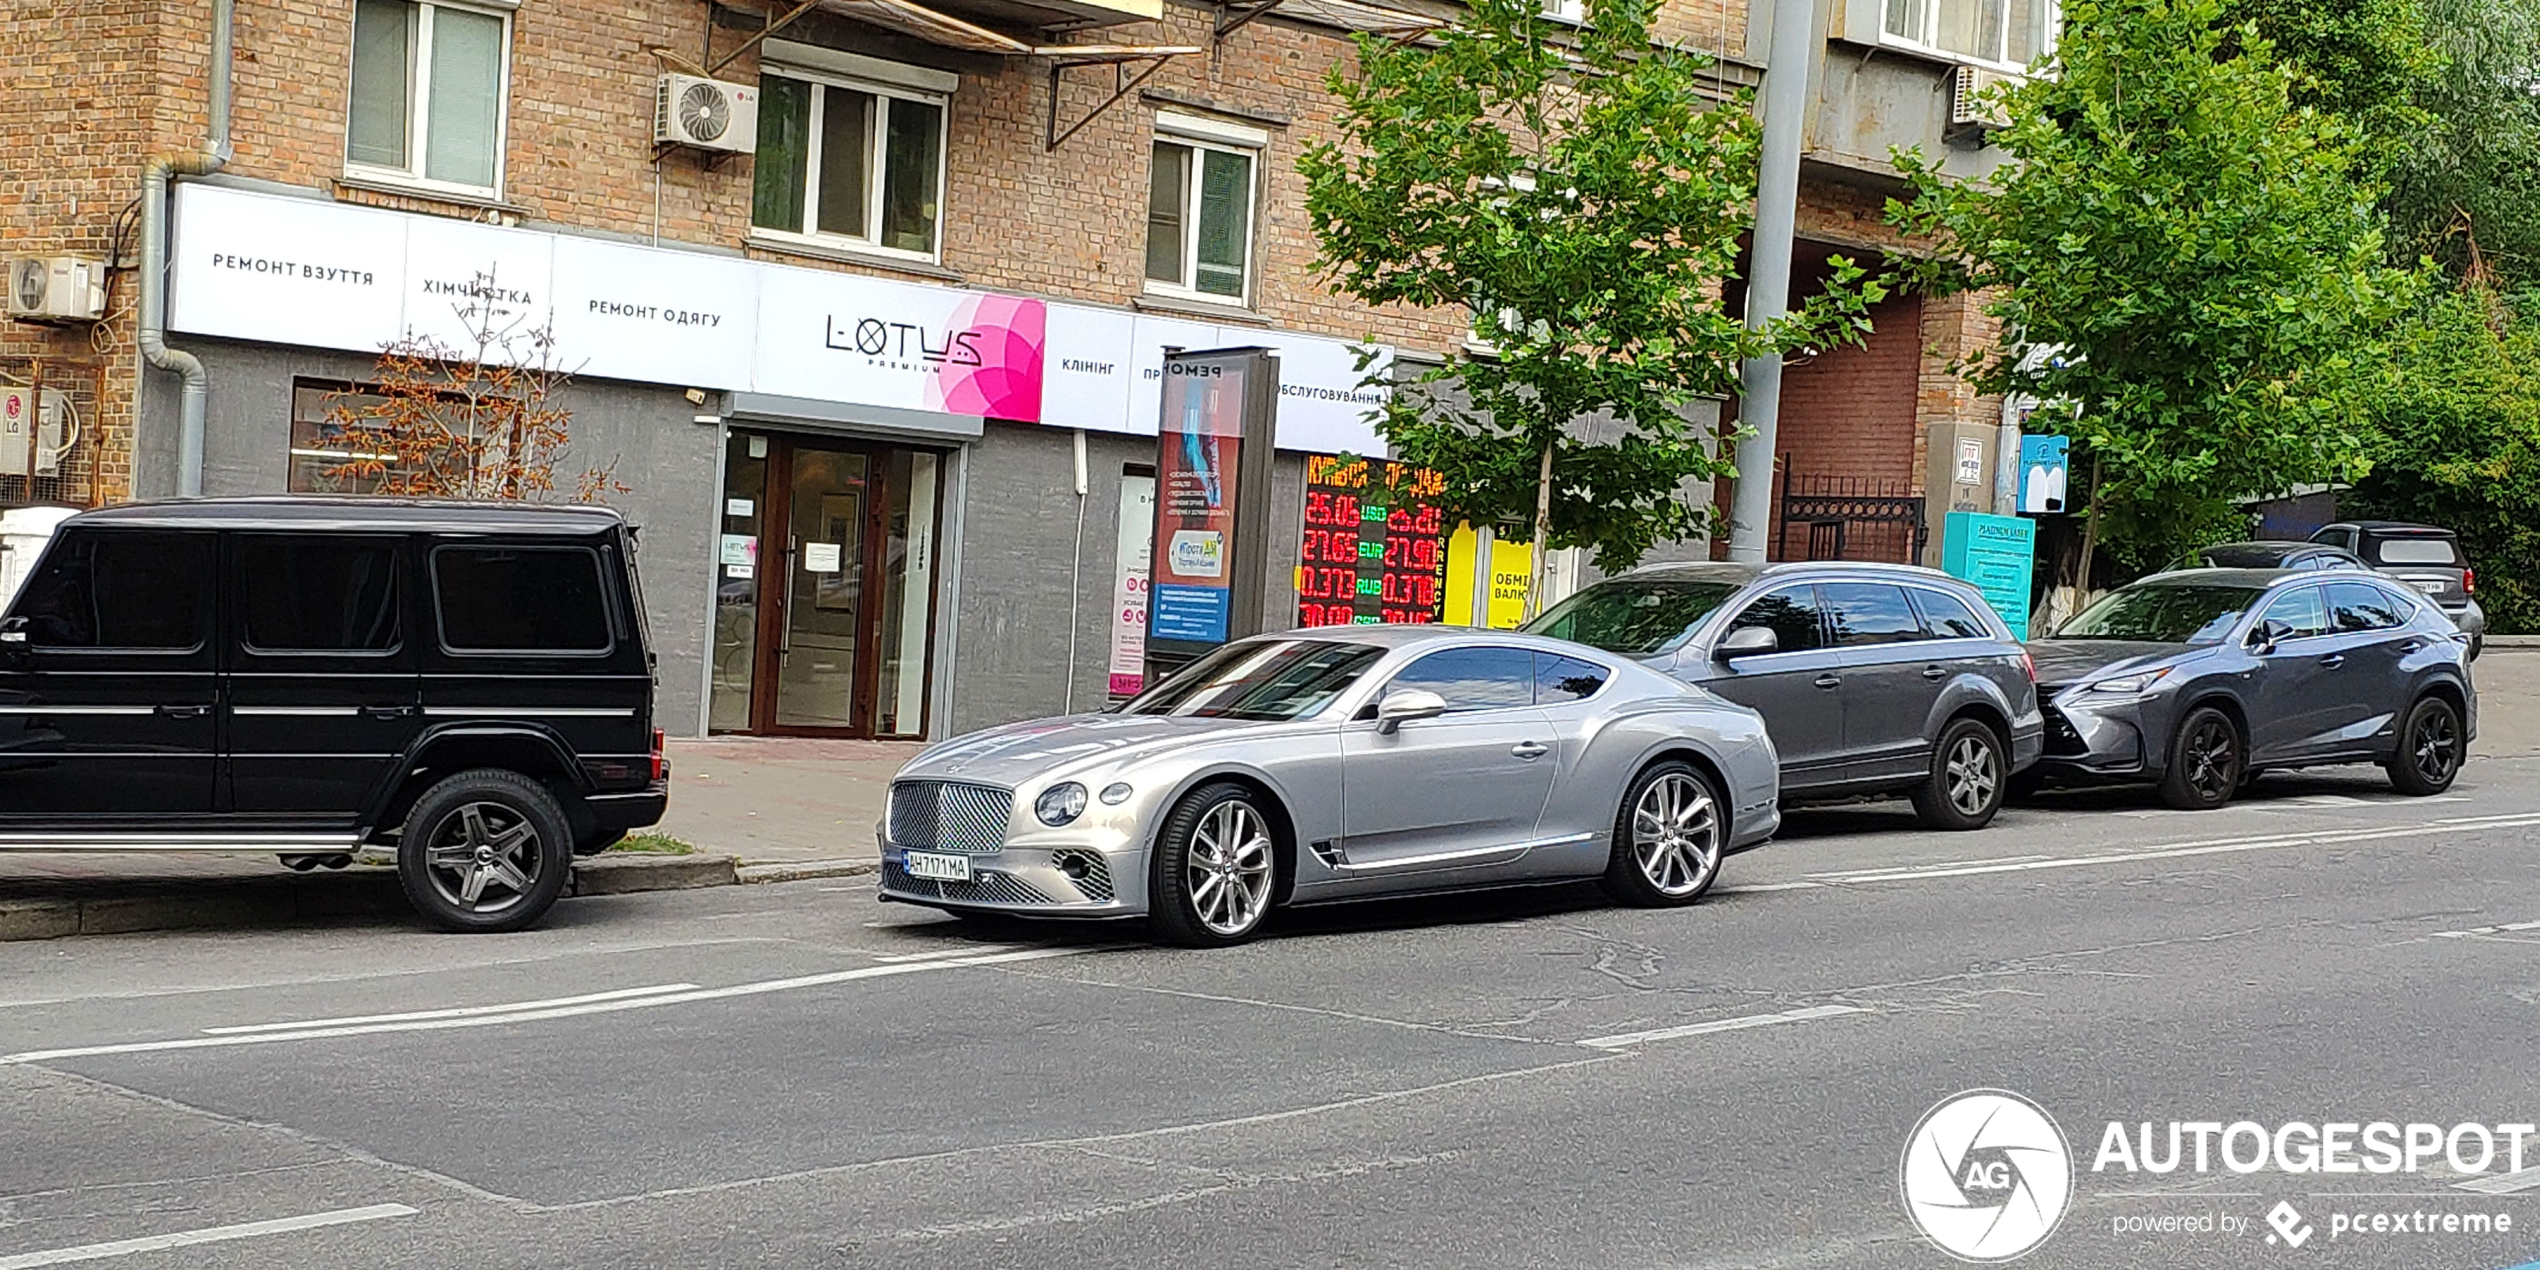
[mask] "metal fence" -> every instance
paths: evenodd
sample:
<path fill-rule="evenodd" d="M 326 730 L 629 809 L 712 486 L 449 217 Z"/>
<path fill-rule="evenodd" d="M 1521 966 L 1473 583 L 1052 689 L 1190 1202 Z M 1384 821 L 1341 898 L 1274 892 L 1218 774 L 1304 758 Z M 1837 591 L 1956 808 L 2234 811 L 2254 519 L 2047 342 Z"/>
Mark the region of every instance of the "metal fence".
<path fill-rule="evenodd" d="M 1839 476 L 1805 476 L 1788 472 L 1785 460 L 1777 557 L 1786 560 L 1845 560 L 1919 563 L 1928 535 L 1925 498 L 1911 493 L 1906 482 Z"/>

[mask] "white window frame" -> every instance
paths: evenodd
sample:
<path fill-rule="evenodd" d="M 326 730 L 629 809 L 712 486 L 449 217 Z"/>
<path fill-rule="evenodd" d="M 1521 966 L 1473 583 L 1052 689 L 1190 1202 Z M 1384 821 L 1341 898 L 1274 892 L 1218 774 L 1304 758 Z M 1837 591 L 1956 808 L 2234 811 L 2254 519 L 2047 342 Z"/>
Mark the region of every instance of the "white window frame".
<path fill-rule="evenodd" d="M 345 110 L 346 141 L 343 172 L 347 178 L 409 187 L 426 192 L 449 193 L 475 197 L 500 198 L 506 183 L 511 61 L 517 0 L 480 0 L 471 4 L 446 0 L 408 0 L 417 11 L 407 71 L 410 96 L 406 124 L 408 163 L 404 169 L 356 162 L 350 158 L 352 109 L 351 47 L 348 40 Z M 499 19 L 502 29 L 495 124 L 493 184 L 484 186 L 433 179 L 425 175 L 429 150 L 428 126 L 431 91 L 431 58 L 434 18 L 438 9 L 454 9 Z"/>
<path fill-rule="evenodd" d="M 1904 49 L 1953 63 L 1977 66 L 2016 75 L 2025 73 L 2029 64 L 1949 50 L 1937 41 L 1943 0 L 1923 0 L 1922 31 L 1911 33 L 1892 31 L 1888 26 L 1888 0 L 1866 0 L 1875 7 L 1875 28 L 1881 46 Z M 2059 46 L 2063 21 L 2061 0 L 2049 0 L 2047 29 L 2039 35 L 2039 58 L 2050 60 Z M 1982 0 L 2003 8 L 2003 40 L 2006 46 L 2010 36 L 2010 8 L 2024 0 Z"/>
<path fill-rule="evenodd" d="M 794 63 L 770 64 L 762 67 L 762 82 L 769 77 L 788 79 L 822 89 L 834 88 L 865 94 L 884 104 L 872 123 L 866 159 L 865 237 L 809 229 L 787 230 L 758 225 L 753 216 L 748 232 L 752 237 L 788 243 L 839 249 L 895 259 L 933 264 L 941 262 L 945 225 L 945 195 L 948 185 L 952 115 L 949 95 L 809 68 Z M 940 111 L 936 158 L 932 246 L 922 253 L 881 243 L 885 152 L 888 141 L 888 103 L 895 100 L 933 106 Z M 818 190 L 827 96 L 826 91 L 813 93 L 807 129 L 803 185 L 803 225 L 816 227 L 819 219 Z"/>
<path fill-rule="evenodd" d="M 1588 0 L 1541 0 L 1540 9 L 1542 15 L 1554 21 L 1570 25 L 1585 25 L 1588 20 Z"/>
<path fill-rule="evenodd" d="M 1251 308 L 1260 230 L 1261 174 L 1270 137 L 1267 131 L 1198 116 L 1159 111 L 1148 155 L 1153 164 L 1153 144 L 1179 144 L 1195 151 L 1183 208 L 1183 282 L 1166 282 L 1145 276 L 1141 240 L 1141 273 L 1146 294 L 1199 304 Z M 1246 214 L 1241 295 L 1231 296 L 1197 289 L 1201 152 L 1212 150 L 1231 154 L 1247 160 L 1247 181 L 1243 198 Z"/>

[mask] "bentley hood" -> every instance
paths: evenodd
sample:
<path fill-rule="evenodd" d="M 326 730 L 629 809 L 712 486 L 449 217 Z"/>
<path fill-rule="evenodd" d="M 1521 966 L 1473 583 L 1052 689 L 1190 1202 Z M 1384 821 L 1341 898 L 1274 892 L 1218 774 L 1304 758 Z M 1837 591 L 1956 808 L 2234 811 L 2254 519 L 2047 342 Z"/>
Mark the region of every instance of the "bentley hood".
<path fill-rule="evenodd" d="M 968 734 L 925 749 L 898 774 L 901 779 L 961 780 L 1011 787 L 1096 759 L 1123 761 L 1258 729 L 1289 726 L 1231 719 L 1152 715 L 1085 714 L 1024 721 Z"/>

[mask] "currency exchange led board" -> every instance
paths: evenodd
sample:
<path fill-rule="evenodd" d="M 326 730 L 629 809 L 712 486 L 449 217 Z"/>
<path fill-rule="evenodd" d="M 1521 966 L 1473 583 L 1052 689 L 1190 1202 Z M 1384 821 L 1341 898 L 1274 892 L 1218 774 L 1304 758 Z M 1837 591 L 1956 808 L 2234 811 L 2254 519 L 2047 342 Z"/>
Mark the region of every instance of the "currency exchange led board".
<path fill-rule="evenodd" d="M 1443 483 L 1437 472 L 1385 461 L 1308 455 L 1298 585 L 1300 627 L 1362 623 L 1433 623 L 1441 619 L 1447 531 L 1437 500 Z M 1382 481 L 1371 494 L 1370 479 Z"/>

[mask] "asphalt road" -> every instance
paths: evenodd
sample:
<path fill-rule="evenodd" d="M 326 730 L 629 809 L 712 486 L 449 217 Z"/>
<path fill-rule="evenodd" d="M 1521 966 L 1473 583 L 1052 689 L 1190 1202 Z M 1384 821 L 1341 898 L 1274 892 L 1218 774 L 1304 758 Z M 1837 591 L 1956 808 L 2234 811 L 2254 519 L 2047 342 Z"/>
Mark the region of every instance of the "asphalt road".
<path fill-rule="evenodd" d="M 1691 911 L 1618 911 L 1581 887 L 1294 914 L 1255 947 L 1211 953 L 1151 949 L 1097 927 L 979 933 L 836 882 L 570 900 L 544 930 L 509 938 L 432 936 L 391 921 L 261 931 L 70 939 L 0 948 L 0 1270 L 66 1263 L 121 1267 L 1182 1266 L 1938 1267 L 1955 1264 L 1920 1236 L 1900 1195 L 1899 1159 L 1926 1110 L 1968 1088 L 2014 1090 L 2052 1113 L 2075 1155 L 2070 1211 L 2022 1265 L 2509 1267 L 2540 1260 L 2540 1136 L 2527 1143 L 2527 1171 L 2316 1174 L 2093 1170 L 2106 1124 L 2540 1121 L 2540 758 L 2478 761 L 2445 800 L 2397 800 L 2371 771 L 2273 779 L 2222 813 L 2171 813 L 2129 790 L 2052 796 L 1975 835 L 1922 833 L 1899 803 L 1800 812 L 1780 841 L 1732 861 L 1721 891 Z M 2490 1234 L 2351 1234 L 2331 1222 L 2417 1214 L 2483 1216 Z M 2301 1249 L 2266 1242 L 2275 1205 L 2291 1204 Z"/>

